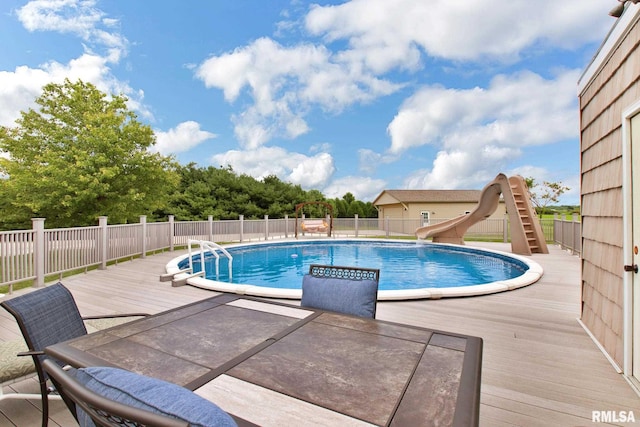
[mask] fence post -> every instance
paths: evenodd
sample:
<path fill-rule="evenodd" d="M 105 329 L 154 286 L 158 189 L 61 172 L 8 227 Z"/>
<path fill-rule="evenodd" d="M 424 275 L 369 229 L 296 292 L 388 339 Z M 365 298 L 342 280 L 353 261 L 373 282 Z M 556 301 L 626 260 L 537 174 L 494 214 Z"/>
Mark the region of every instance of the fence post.
<path fill-rule="evenodd" d="M 107 229 L 108 217 L 106 216 L 99 216 L 99 246 L 101 263 L 99 269 L 102 270 L 106 269 L 107 265 L 108 253 L 108 227 Z"/>
<path fill-rule="evenodd" d="M 242 242 L 243 242 L 244 232 L 244 215 L 239 215 L 239 220 L 240 230 L 239 241 Z"/>
<path fill-rule="evenodd" d="M 581 254 L 581 243 L 580 241 L 580 246 L 578 246 L 578 241 L 581 237 L 582 233 L 580 232 L 576 232 L 580 230 L 580 225 L 578 221 L 578 215 L 574 213 L 572 217 L 573 221 L 572 222 L 573 242 L 572 247 L 573 245 L 573 251 L 572 252 L 573 254 L 577 254 L 577 253 Z"/>
<path fill-rule="evenodd" d="M 208 240 L 212 242 L 214 242 L 213 223 L 213 215 L 208 215 Z"/>
<path fill-rule="evenodd" d="M 565 225 L 566 219 L 564 216 L 560 216 L 558 221 L 559 227 L 559 235 L 558 242 L 559 242 L 562 249 L 566 249 L 565 238 Z"/>
<path fill-rule="evenodd" d="M 146 259 L 147 238 L 147 223 L 146 219 L 147 219 L 146 215 L 141 215 L 140 218 L 140 223 L 142 227 L 142 253 L 141 257 Z"/>
<path fill-rule="evenodd" d="M 170 252 L 174 252 L 174 239 L 175 235 L 174 228 L 174 222 L 175 218 L 173 214 L 168 216 L 169 228 L 169 248 Z"/>
<path fill-rule="evenodd" d="M 34 235 L 34 253 L 35 279 L 34 287 L 38 288 L 44 286 L 45 266 L 45 249 L 44 226 L 45 218 L 32 218 L 32 227 L 35 232 Z"/>
<path fill-rule="evenodd" d="M 289 219 L 288 214 L 284 216 L 285 224 L 285 238 L 288 238 L 288 233 Z"/>
<path fill-rule="evenodd" d="M 359 220 L 358 222 L 359 217 L 358 214 L 356 214 L 354 215 L 354 219 L 355 225 L 354 223 L 355 234 L 356 239 L 359 235 Z"/>
<path fill-rule="evenodd" d="M 269 217 L 268 215 L 264 215 L 265 227 L 264 233 L 265 241 L 268 240 L 269 234 Z"/>
<path fill-rule="evenodd" d="M 508 214 L 505 213 L 504 217 L 503 215 L 503 243 L 508 243 L 508 231 L 509 227 L 508 218 Z"/>
<path fill-rule="evenodd" d="M 386 217 L 385 220 L 385 232 L 386 238 L 389 238 L 389 217 Z"/>

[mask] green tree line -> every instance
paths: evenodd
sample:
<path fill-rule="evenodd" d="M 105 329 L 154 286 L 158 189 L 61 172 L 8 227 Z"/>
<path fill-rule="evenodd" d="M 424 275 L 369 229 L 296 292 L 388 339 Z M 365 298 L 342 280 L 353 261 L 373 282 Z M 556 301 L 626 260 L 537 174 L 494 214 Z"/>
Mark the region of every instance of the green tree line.
<path fill-rule="evenodd" d="M 341 198 L 328 199 L 318 190 L 305 191 L 300 186 L 284 182 L 274 175 L 258 180 L 248 175 L 235 173 L 231 168 L 200 167 L 195 164 L 179 165 L 172 156 L 164 156 L 149 149 L 156 143 L 153 129 L 139 121 L 134 113 L 127 108 L 127 98 L 121 95 L 107 96 L 90 83 L 65 81 L 61 84 L 47 84 L 35 102 L 38 108 L 22 112 L 14 127 L 0 126 L 0 230 L 31 228 L 31 218 L 44 216 L 48 228 L 96 225 L 98 216 L 107 215 L 110 223 L 137 222 L 140 215 L 146 215 L 152 220 L 162 220 L 171 214 L 178 220 L 202 220 L 212 215 L 214 219 L 237 219 L 240 214 L 249 219 L 294 216 L 297 204 L 310 201 L 323 201 L 332 205 L 334 217 L 377 217 L 377 211 L 371 202 L 360 202 L 349 192 Z M 324 205 L 307 205 L 300 214 L 310 217 L 322 217 L 328 213 Z"/>
<path fill-rule="evenodd" d="M 285 182 L 272 175 L 259 180 L 249 175 L 235 173 L 232 168 L 200 167 L 193 163 L 177 168 L 180 178 L 178 186 L 170 198 L 166 208 L 155 212 L 155 216 L 161 218 L 171 214 L 179 220 L 200 220 L 211 215 L 215 219 L 237 219 L 241 214 L 247 219 L 260 219 L 267 215 L 271 218 L 283 218 L 287 215 L 293 218 L 298 204 L 313 201 L 321 201 L 329 203 L 333 208 L 333 217 L 351 217 L 356 214 L 362 217 L 377 217 L 377 211 L 371 202 L 364 202 L 356 200 L 351 193 L 346 193 L 342 198 L 328 199 L 318 190 L 305 191 L 300 186 Z M 331 212 L 322 204 L 304 206 L 297 214 L 309 217 L 323 217 Z"/>

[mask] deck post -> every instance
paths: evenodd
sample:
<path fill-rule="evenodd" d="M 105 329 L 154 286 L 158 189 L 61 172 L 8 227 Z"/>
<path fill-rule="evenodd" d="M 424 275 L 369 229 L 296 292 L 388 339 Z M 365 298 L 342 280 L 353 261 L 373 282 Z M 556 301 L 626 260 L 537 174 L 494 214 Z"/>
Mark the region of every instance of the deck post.
<path fill-rule="evenodd" d="M 288 238 L 288 234 L 289 218 L 288 214 L 287 213 L 284 217 L 284 224 L 285 222 L 284 232 L 285 238 Z"/>
<path fill-rule="evenodd" d="M 100 270 L 105 270 L 107 266 L 108 252 L 108 227 L 107 229 L 108 217 L 106 216 L 99 216 L 99 237 L 98 241 L 99 245 L 99 250 L 101 263 L 99 267 Z"/>
<path fill-rule="evenodd" d="M 360 215 L 356 214 L 354 216 L 354 222 L 355 222 L 354 226 L 355 232 L 355 236 L 356 238 L 359 237 L 359 216 Z"/>
<path fill-rule="evenodd" d="M 243 242 L 244 232 L 244 215 L 239 215 L 239 224 L 240 228 L 239 233 L 239 241 L 242 242 Z"/>
<path fill-rule="evenodd" d="M 213 223 L 213 215 L 208 215 L 208 240 L 212 242 L 214 242 Z"/>
<path fill-rule="evenodd" d="M 269 234 L 269 217 L 268 215 L 264 215 L 265 226 L 264 233 L 265 241 L 268 240 Z"/>
<path fill-rule="evenodd" d="M 506 214 L 503 217 L 503 242 L 506 243 L 509 241 L 508 231 L 509 227 L 508 220 L 508 214 L 504 213 Z"/>
<path fill-rule="evenodd" d="M 175 219 L 174 215 L 170 215 L 168 216 L 169 228 L 169 248 L 170 252 L 174 252 L 174 240 L 175 236 L 174 223 Z"/>
<path fill-rule="evenodd" d="M 390 220 L 388 216 L 385 218 L 385 222 L 384 226 L 385 230 L 385 234 L 386 238 L 389 238 L 389 222 Z"/>
<path fill-rule="evenodd" d="M 32 218 L 32 227 L 34 231 L 34 255 L 35 277 L 34 287 L 39 288 L 44 286 L 45 266 L 45 247 L 44 226 L 45 218 Z"/>
<path fill-rule="evenodd" d="M 581 233 L 577 232 L 576 233 L 576 229 L 580 230 L 579 217 L 575 212 L 572 216 L 572 222 L 571 226 L 572 232 L 572 254 L 582 254 L 580 239 L 581 237 Z"/>
<path fill-rule="evenodd" d="M 147 216 L 145 215 L 140 215 L 140 219 L 142 238 L 142 251 L 141 258 L 146 258 L 147 246 Z"/>
<path fill-rule="evenodd" d="M 558 215 L 554 213 L 554 241 L 560 243 L 561 248 L 564 249 L 564 219 L 566 218 L 560 217 L 558 220 Z M 558 230 L 558 232 L 556 235 L 556 230 Z M 559 226 L 555 225 L 559 224 Z"/>

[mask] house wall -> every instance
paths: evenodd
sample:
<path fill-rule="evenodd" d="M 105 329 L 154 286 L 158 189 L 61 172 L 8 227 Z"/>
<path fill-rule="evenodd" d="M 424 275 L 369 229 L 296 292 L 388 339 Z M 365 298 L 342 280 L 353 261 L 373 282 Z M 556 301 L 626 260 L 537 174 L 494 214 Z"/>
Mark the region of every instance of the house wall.
<path fill-rule="evenodd" d="M 405 210 L 402 204 L 379 205 L 379 218 L 409 219 L 414 219 L 421 220 L 423 211 L 430 211 L 432 218 L 445 219 L 453 218 L 468 212 L 472 211 L 476 208 L 477 203 L 440 202 L 442 203 L 410 203 L 406 206 L 409 208 Z M 502 201 L 490 218 L 495 219 L 499 219 L 503 218 L 506 212 L 505 204 Z"/>
<path fill-rule="evenodd" d="M 618 365 L 623 366 L 623 350 L 623 206 L 622 115 L 625 110 L 640 99 L 640 29 L 636 13 L 616 42 L 603 45 L 606 49 L 605 55 L 601 51 L 598 60 L 587 69 L 588 75 L 579 84 L 580 128 L 582 237 L 582 321 Z"/>
<path fill-rule="evenodd" d="M 401 219 L 410 218 L 407 212 L 401 204 L 395 204 L 389 205 L 381 206 L 379 212 L 379 218 L 396 218 Z"/>
<path fill-rule="evenodd" d="M 423 211 L 427 211 L 431 212 L 431 218 L 447 219 L 456 217 L 472 211 L 477 207 L 477 203 L 449 202 L 442 202 L 440 203 L 413 203 L 409 205 L 409 214 L 411 218 L 421 218 L 421 214 Z M 504 203 L 501 202 L 498 206 L 496 210 L 491 216 L 492 219 L 498 218 L 499 219 L 503 218 L 506 211 Z"/>

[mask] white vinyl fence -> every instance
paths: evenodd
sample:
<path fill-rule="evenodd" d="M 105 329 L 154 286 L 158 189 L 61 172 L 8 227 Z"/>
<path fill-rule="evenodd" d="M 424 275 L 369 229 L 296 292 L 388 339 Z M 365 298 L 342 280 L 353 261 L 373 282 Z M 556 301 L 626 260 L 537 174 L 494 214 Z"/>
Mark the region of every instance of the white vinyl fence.
<path fill-rule="evenodd" d="M 94 267 L 105 269 L 110 262 L 137 257 L 145 257 L 150 253 L 186 246 L 189 239 L 204 240 L 224 243 L 292 238 L 296 236 L 296 223 L 299 238 L 327 236 L 324 234 L 304 234 L 300 229 L 301 219 L 290 218 L 276 219 L 245 220 L 241 215 L 238 220 L 213 220 L 211 216 L 205 221 L 175 221 L 171 215 L 167 222 L 147 223 L 145 216 L 141 216 L 138 224 L 107 225 L 107 217 L 100 217 L 98 226 L 54 229 L 45 229 L 45 219 L 39 218 L 33 219 L 33 228 L 29 230 L 0 232 L 0 287 L 11 293 L 16 282 L 32 281 L 36 287 L 44 286 L 45 277 L 60 276 L 67 272 Z M 421 219 L 366 218 L 361 220 L 357 215 L 353 218 L 334 218 L 332 236 L 337 237 L 364 237 L 397 238 L 414 237 L 416 228 L 422 225 Z M 575 219 L 571 221 L 557 219 L 543 220 L 542 225 L 547 240 L 560 244 L 564 248 L 580 254 L 580 223 Z M 488 219 L 471 227 L 465 236 L 468 240 L 479 239 L 488 239 L 508 242 L 508 219 Z M 447 219 L 432 219 L 432 225 Z"/>

